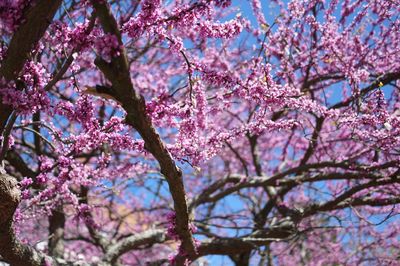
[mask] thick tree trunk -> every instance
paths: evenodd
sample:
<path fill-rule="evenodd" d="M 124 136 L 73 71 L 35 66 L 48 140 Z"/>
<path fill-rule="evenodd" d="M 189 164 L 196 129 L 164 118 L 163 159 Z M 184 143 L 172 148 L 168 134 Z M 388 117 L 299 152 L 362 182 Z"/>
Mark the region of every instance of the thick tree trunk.
<path fill-rule="evenodd" d="M 20 190 L 17 182 L 15 178 L 5 173 L 3 168 L 0 168 L 0 254 L 3 260 L 14 266 L 37 266 L 44 265 L 46 257 L 32 248 L 19 242 L 16 237 L 13 228 L 13 215 L 20 201 Z"/>

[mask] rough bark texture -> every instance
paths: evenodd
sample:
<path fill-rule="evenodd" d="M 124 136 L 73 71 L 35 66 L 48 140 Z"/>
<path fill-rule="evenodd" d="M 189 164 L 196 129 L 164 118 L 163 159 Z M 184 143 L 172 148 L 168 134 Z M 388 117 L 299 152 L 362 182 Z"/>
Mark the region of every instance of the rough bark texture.
<path fill-rule="evenodd" d="M 4 169 L 0 168 L 0 253 L 4 261 L 5 261 L 14 266 L 38 266 L 44 264 L 46 257 L 32 248 L 23 244 L 17 240 L 13 228 L 13 215 L 20 201 L 20 191 L 18 187 L 18 184 L 15 178 L 5 173 Z"/>
<path fill-rule="evenodd" d="M 20 190 L 18 189 L 18 185 L 17 180 L 13 177 L 5 173 L 4 169 L 0 168 L 0 221 L 0 225 L 3 225 L 9 221 L 12 217 L 19 203 L 20 199 Z"/>

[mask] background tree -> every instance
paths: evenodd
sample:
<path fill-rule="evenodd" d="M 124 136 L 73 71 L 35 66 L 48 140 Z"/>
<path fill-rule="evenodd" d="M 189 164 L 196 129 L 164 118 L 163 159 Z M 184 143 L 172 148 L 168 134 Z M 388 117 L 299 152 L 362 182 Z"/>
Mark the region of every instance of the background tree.
<path fill-rule="evenodd" d="M 396 0 L 316 0 L 262 1 L 196 0 L 164 1 L 160 0 L 122 1 L 1 0 L 0 5 L 1 59 L 0 116 L 1 145 L 0 154 L 0 260 L 13 265 L 148 265 L 221 264 L 225 255 L 235 265 L 397 265 L 399 258 L 399 239 L 400 139 L 400 3 Z M 102 93 L 103 97 L 92 96 L 93 92 Z"/>

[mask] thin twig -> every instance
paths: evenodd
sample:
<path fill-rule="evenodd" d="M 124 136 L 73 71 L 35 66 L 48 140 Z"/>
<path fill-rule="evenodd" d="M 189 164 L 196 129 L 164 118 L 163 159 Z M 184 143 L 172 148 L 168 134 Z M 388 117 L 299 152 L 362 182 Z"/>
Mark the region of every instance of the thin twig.
<path fill-rule="evenodd" d="M 2 146 L 2 148 L 0 154 L 0 163 L 2 162 L 8 149 L 9 144 L 8 141 L 11 134 L 12 129 L 18 115 L 16 111 L 14 110 L 11 115 L 10 119 L 9 119 L 3 135 Z"/>

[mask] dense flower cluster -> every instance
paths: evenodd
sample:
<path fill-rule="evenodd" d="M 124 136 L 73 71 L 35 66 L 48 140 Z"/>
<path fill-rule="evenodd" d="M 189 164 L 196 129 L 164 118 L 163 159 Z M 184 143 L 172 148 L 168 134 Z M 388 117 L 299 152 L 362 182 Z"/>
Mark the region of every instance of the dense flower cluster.
<path fill-rule="evenodd" d="M 50 100 L 44 88 L 45 85 L 48 81 L 48 73 L 42 64 L 30 61 L 25 66 L 23 70 L 24 74 L 18 80 L 13 83 L 9 83 L 4 80 L 0 82 L 2 89 L 0 90 L 0 94 L 4 103 L 10 105 L 23 114 L 31 114 L 42 109 L 48 109 L 50 104 Z"/>
<path fill-rule="evenodd" d="M 15 31 L 19 24 L 23 22 L 23 13 L 30 5 L 32 1 L 30 0 L 4 0 L 0 2 L 0 17 L 1 21 L 0 26 L 0 34 L 3 35 L 10 34 Z"/>

